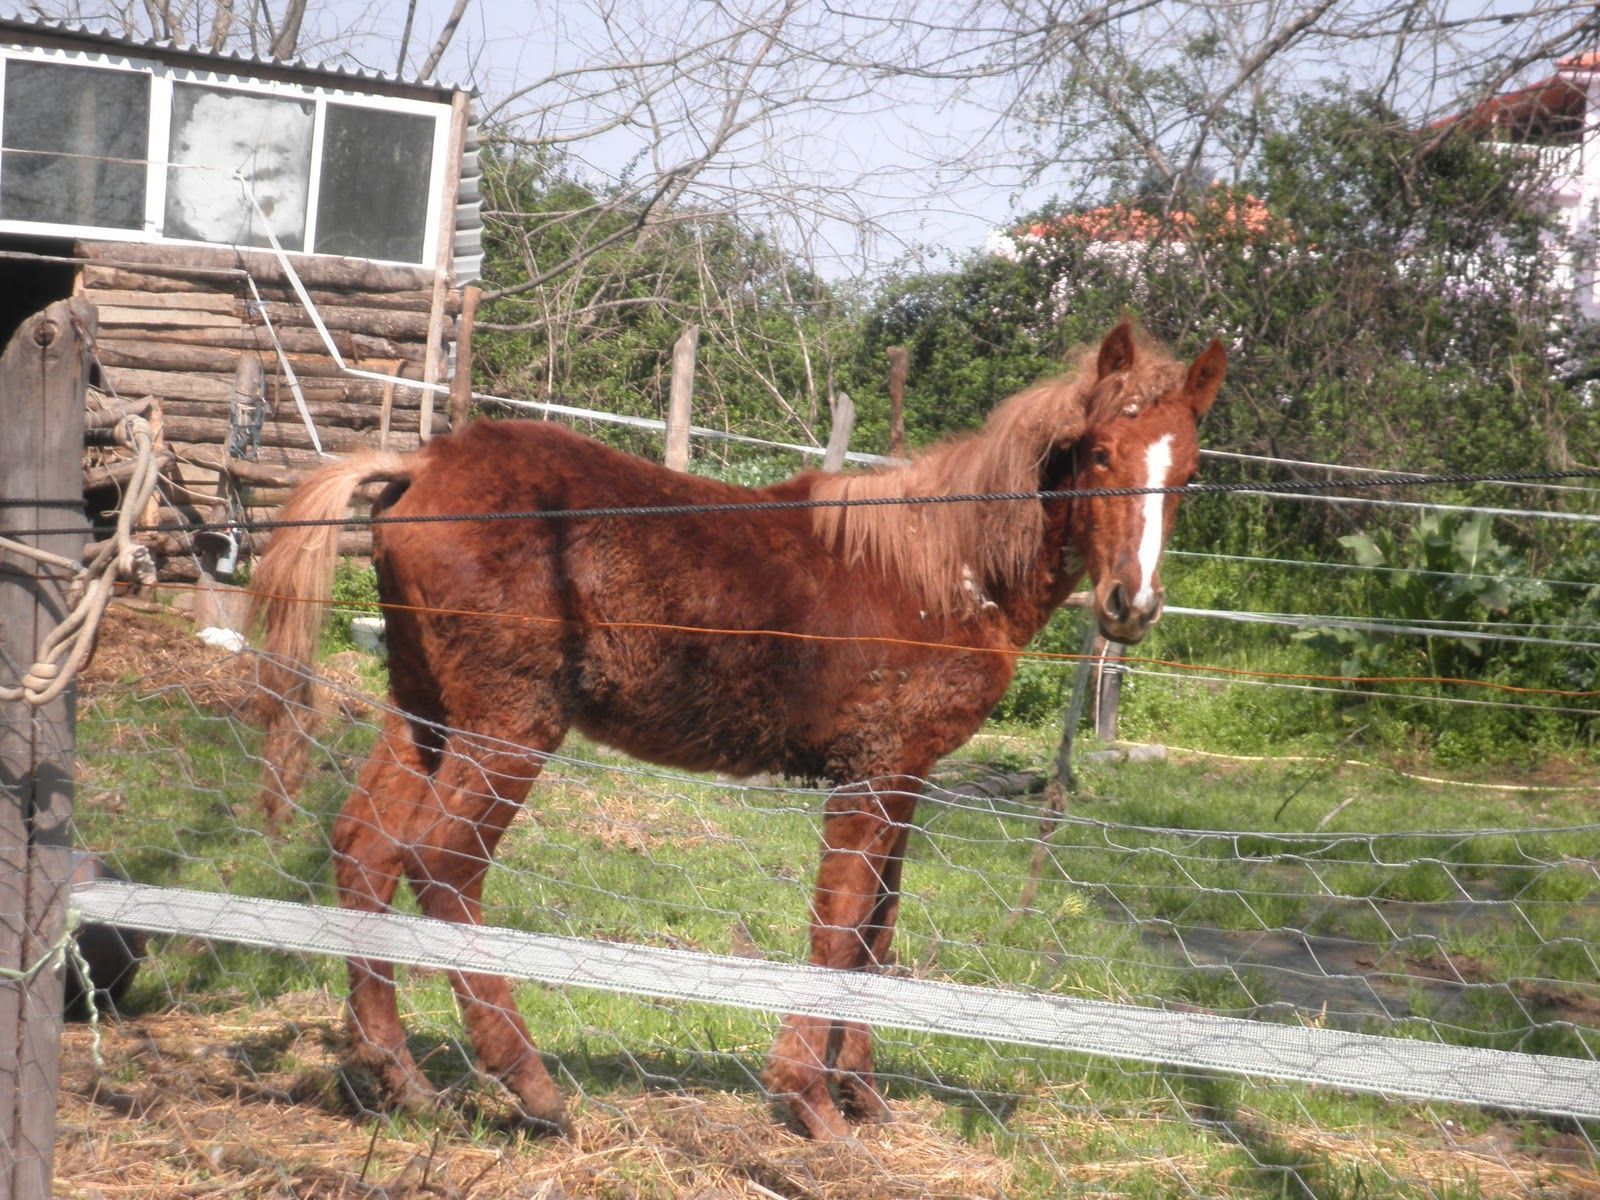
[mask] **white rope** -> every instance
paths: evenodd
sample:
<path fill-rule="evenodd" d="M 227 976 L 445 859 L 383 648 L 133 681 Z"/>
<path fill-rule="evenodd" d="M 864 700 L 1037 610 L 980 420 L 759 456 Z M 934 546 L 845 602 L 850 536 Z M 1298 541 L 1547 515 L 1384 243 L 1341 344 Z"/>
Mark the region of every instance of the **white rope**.
<path fill-rule="evenodd" d="M 475 393 L 473 398 L 514 408 L 534 410 L 546 413 L 627 425 L 659 431 L 665 431 L 665 420 L 610 413 L 539 401 L 519 400 Z M 825 456 L 826 448 L 774 441 L 691 424 L 689 431 L 692 436 L 734 442 L 788 451 L 816 457 Z M 862 452 L 846 451 L 845 458 L 849 461 L 872 465 L 892 465 L 902 463 L 906 460 Z"/>
<path fill-rule="evenodd" d="M 249 273 L 245 271 L 244 278 L 253 298 L 253 302 L 276 352 L 276 356 L 315 452 L 321 457 L 331 457 L 324 451 L 297 376 L 290 360 L 276 332 L 254 279 Z"/>
<path fill-rule="evenodd" d="M 497 927 L 466 926 L 404 915 L 353 911 L 97 879 L 74 888 L 74 905 L 87 916 L 118 926 L 308 953 L 359 957 L 443 970 L 498 974 L 563 986 L 838 1020 L 1193 1068 L 1329 1085 L 1360 1091 L 1586 1119 L 1600 1118 L 1600 1062 L 1511 1052 L 1071 998 L 660 948 L 535 934 Z"/>
<path fill-rule="evenodd" d="M 60 697 L 93 652 L 99 625 L 117 580 L 122 577 L 142 584 L 155 581 L 155 567 L 147 547 L 133 540 L 132 523 L 143 511 L 159 481 L 160 461 L 155 452 L 151 426 L 142 416 L 125 415 L 114 428 L 116 440 L 135 451 L 134 469 L 122 499 L 113 536 L 100 544 L 86 564 L 78 564 L 10 538 L 0 539 L 0 549 L 50 566 L 75 570 L 72 588 L 79 598 L 40 644 L 34 661 L 16 686 L 0 686 L 0 702 L 24 701 L 37 709 Z M 89 340 L 88 331 L 74 323 L 80 335 Z"/>

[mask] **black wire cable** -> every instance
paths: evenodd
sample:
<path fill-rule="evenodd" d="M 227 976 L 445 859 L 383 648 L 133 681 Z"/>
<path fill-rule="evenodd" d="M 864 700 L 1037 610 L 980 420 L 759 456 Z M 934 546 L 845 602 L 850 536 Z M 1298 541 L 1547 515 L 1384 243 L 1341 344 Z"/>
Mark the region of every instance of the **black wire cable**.
<path fill-rule="evenodd" d="M 280 529 L 329 527 L 362 528 L 384 525 L 541 520 L 548 521 L 721 515 L 752 512 L 961 503 L 1040 502 L 1163 495 L 1204 496 L 1275 492 L 1305 494 L 1339 491 L 1364 491 L 1394 488 L 1542 482 L 1576 478 L 1600 478 L 1600 468 L 1575 468 L 1563 470 L 1498 473 L 1404 474 L 1369 479 L 1187 484 L 1182 486 L 1101 488 L 912 496 L 779 500 L 650 506 L 632 506 L 395 516 L 358 516 L 318 519 L 168 523 L 132 527 L 133 533 L 184 533 L 234 531 L 262 532 Z M 84 532 L 80 529 L 7 530 L 10 536 L 43 536 Z M 27 501 L 2 502 L 21 505 Z"/>

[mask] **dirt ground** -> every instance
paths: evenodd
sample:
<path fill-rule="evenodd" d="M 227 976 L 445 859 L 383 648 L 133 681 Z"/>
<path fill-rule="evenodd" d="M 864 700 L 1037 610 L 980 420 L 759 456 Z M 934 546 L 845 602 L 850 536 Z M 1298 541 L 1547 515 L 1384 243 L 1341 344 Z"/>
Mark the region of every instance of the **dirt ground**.
<path fill-rule="evenodd" d="M 898 1105 L 894 1123 L 869 1127 L 850 1145 L 817 1145 L 787 1130 L 756 1097 L 716 1092 L 659 1092 L 577 1105 L 571 1140 L 534 1137 L 506 1129 L 489 1113 L 443 1115 L 427 1121 L 396 1122 L 361 1112 L 342 1085 L 337 1063 L 343 1040 L 337 997 L 316 991 L 218 1015 L 162 1013 L 106 1023 L 99 1031 L 100 1068 L 93 1061 L 95 1034 L 86 1024 L 67 1028 L 56 1150 L 56 1197 L 86 1200 L 242 1197 L 248 1200 L 363 1198 L 462 1200 L 583 1197 L 809 1198 L 829 1200 L 905 1197 L 999 1197 L 1010 1193 L 1011 1170 L 1007 1163 L 930 1124 L 937 1105 Z"/>
<path fill-rule="evenodd" d="M 79 675 L 79 704 L 92 703 L 96 698 L 133 683 L 142 694 L 180 686 L 197 707 L 219 715 L 243 715 L 256 687 L 252 659 L 206 643 L 197 636 L 194 622 L 183 609 L 143 600 L 121 599 L 107 607 L 92 657 Z M 333 654 L 318 664 L 318 672 L 338 687 L 337 706 L 349 716 L 362 717 L 371 710 L 361 694 L 367 686 L 357 666 L 363 657 L 355 651 Z M 325 705 L 332 702 L 329 698 L 318 698 Z"/>
<path fill-rule="evenodd" d="M 162 1200 L 239 1197 L 249 1200 L 559 1200 L 578 1197 L 626 1200 L 772 1200 L 934 1200 L 1056 1194 L 1038 1178 L 1020 1179 L 1013 1164 L 936 1123 L 940 1106 L 931 1099 L 895 1104 L 892 1123 L 860 1127 L 854 1142 L 823 1146 L 796 1135 L 755 1095 L 703 1090 L 659 1091 L 577 1101 L 570 1140 L 526 1135 L 508 1125 L 482 1090 L 428 1120 L 393 1121 L 358 1108 L 337 1066 L 344 1043 L 338 996 L 307 991 L 217 1014 L 159 1013 L 66 1030 L 57 1132 L 55 1195 L 63 1200 Z M 1457 1140 L 1446 1123 L 1369 1142 L 1344 1131 L 1270 1129 L 1273 1138 L 1310 1159 L 1359 1163 L 1381 1180 L 1394 1173 L 1429 1188 L 1468 1185 L 1468 1194 L 1600 1200 L 1588 1145 L 1576 1134 L 1556 1134 L 1535 1151 L 1520 1141 L 1516 1126 L 1497 1124 Z M 1171 1194 L 1261 1195 L 1260 1182 L 1200 1159 L 1158 1159 L 1117 1151 L 1116 1119 L 1083 1111 L 1039 1129 L 1042 1113 L 1021 1122 L 1016 1133 L 1060 1144 L 1100 1145 L 1105 1150 L 1065 1168 L 1072 1185 L 1101 1195 L 1149 1194 L 1150 1172 L 1171 1184 Z"/>

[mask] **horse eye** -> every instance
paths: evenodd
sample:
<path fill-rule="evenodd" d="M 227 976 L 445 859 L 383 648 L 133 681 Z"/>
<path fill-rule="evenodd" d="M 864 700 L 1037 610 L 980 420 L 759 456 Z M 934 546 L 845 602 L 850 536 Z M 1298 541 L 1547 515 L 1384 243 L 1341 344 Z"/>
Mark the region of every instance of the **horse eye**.
<path fill-rule="evenodd" d="M 1111 455 L 1107 449 L 1101 447 L 1094 450 L 1093 459 L 1096 466 L 1102 468 L 1109 468 L 1111 464 Z"/>

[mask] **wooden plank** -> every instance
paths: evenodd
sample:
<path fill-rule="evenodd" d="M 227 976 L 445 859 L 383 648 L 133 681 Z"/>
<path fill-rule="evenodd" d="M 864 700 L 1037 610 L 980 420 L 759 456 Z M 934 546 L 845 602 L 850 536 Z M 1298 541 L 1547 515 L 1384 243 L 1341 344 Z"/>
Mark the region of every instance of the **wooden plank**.
<path fill-rule="evenodd" d="M 906 451 L 904 421 L 904 397 L 908 373 L 908 351 L 903 345 L 887 348 L 886 353 L 889 363 L 888 390 L 891 404 L 889 428 L 888 455 L 892 457 L 905 457 Z"/>
<path fill-rule="evenodd" d="M 82 267 L 80 278 L 84 290 L 91 293 L 120 292 L 125 295 L 191 295 L 211 298 L 230 297 L 241 304 L 252 297 L 245 279 L 237 276 L 195 276 L 180 274 L 162 274 L 159 267 L 143 270 L 92 264 Z M 431 308 L 433 293 L 431 285 L 427 289 L 416 290 L 351 292 L 307 287 L 314 304 L 350 305 L 428 313 Z M 291 287 L 282 283 L 270 283 L 257 278 L 255 282 L 262 300 L 298 305 L 298 298 Z M 460 299 L 457 292 L 447 294 L 447 311 L 454 313 Z M 111 300 L 116 304 L 130 301 Z"/>
<path fill-rule="evenodd" d="M 231 376 L 236 366 L 237 350 L 225 347 L 176 344 L 167 342 L 136 344 L 120 341 L 101 341 L 99 357 L 103 365 L 144 370 L 179 372 L 207 372 Z M 305 377 L 340 377 L 344 373 L 332 359 L 322 354 L 299 354 L 290 352 L 287 356 L 296 374 Z M 403 363 L 401 371 L 403 377 L 419 380 L 423 372 L 420 363 Z"/>
<path fill-rule="evenodd" d="M 139 269 L 166 267 L 177 273 L 196 267 L 227 271 L 245 269 L 257 282 L 280 286 L 288 280 L 275 254 L 268 250 L 166 244 L 80 241 L 74 245 L 78 255 L 93 262 L 132 266 Z M 293 268 L 307 287 L 343 291 L 427 291 L 433 284 L 432 266 L 390 266 L 359 259 L 318 256 L 290 255 Z"/>
<path fill-rule="evenodd" d="M 473 344 L 473 328 L 482 290 L 476 286 L 468 286 L 463 291 L 463 303 L 457 326 L 456 360 L 450 386 L 449 403 L 449 427 L 456 431 L 466 424 L 472 404 Z"/>
<path fill-rule="evenodd" d="M 851 397 L 845 391 L 839 390 L 832 393 L 829 398 L 831 417 L 830 435 L 826 447 L 821 469 L 828 473 L 836 473 L 842 470 L 856 419 L 856 411 Z"/>
<path fill-rule="evenodd" d="M 102 324 L 108 327 L 131 325 L 160 328 L 169 326 L 174 327 L 226 329 L 244 327 L 245 321 L 238 315 L 192 310 L 162 310 L 111 305 L 100 305 L 99 312 Z"/>
<path fill-rule="evenodd" d="M 178 309 L 226 314 L 238 316 L 243 312 L 243 301 L 237 296 L 220 293 L 195 292 L 163 293 L 132 289 L 97 288 L 85 284 L 83 296 L 102 308 L 102 321 L 104 306 L 120 306 L 138 309 Z"/>
<path fill-rule="evenodd" d="M 226 447 L 230 425 L 227 417 L 180 416 L 169 406 L 165 418 L 166 434 L 171 442 Z M 269 419 L 263 427 L 261 442 L 264 451 L 272 447 L 312 449 L 310 436 L 292 406 L 286 410 L 280 409 L 276 419 Z M 318 435 L 324 449 L 335 454 L 372 449 L 377 442 L 372 432 L 333 425 L 318 426 Z M 436 414 L 433 433 L 444 433 L 443 414 Z M 398 431 L 391 426 L 391 448 L 402 448 L 394 442 Z"/>
<path fill-rule="evenodd" d="M 169 401 L 205 401 L 225 405 L 232 390 L 232 373 L 142 370 L 108 365 L 106 376 L 121 395 L 155 395 Z M 310 401 L 346 402 L 380 404 L 385 384 L 380 381 L 334 376 L 301 379 L 302 394 Z M 263 363 L 267 370 L 269 392 L 276 386 L 275 402 L 292 403 L 289 391 L 274 372 L 275 360 L 269 358 Z M 396 410 L 415 410 L 418 406 L 416 388 L 399 387 L 394 402 Z M 382 365 L 361 363 L 381 371 Z"/>
<path fill-rule="evenodd" d="M 1126 649 L 1121 643 L 1107 640 L 1103 644 L 1097 663 L 1098 677 L 1095 712 L 1096 738 L 1105 743 L 1116 742 L 1118 733 L 1118 715 L 1121 686 L 1124 669 L 1122 663 L 1110 661 L 1120 659 Z"/>
<path fill-rule="evenodd" d="M 196 345 L 254 351 L 269 354 L 276 354 L 273 337 L 264 324 L 248 324 L 240 328 L 218 329 L 199 329 L 120 326 L 100 340 L 123 358 L 138 359 L 142 351 L 155 344 L 178 345 Z M 358 359 L 397 359 L 421 364 L 425 358 L 425 348 L 420 341 L 408 342 L 338 330 L 329 330 L 334 344 L 346 361 Z M 326 356 L 326 346 L 317 330 L 305 327 L 287 327 L 275 329 L 277 342 L 286 352 Z"/>
<path fill-rule="evenodd" d="M 319 400 L 307 402 L 306 408 L 319 429 L 324 425 L 349 429 L 380 431 L 384 422 L 384 411 L 382 405 Z M 164 414 L 170 419 L 181 419 L 194 417 L 227 419 L 227 407 L 216 401 L 164 400 Z M 420 411 L 415 408 L 396 411 L 390 408 L 389 427 L 398 431 L 415 431 L 419 426 Z M 286 397 L 276 407 L 268 422 L 283 421 L 301 424 L 297 407 Z"/>
<path fill-rule="evenodd" d="M 327 465 L 327 459 L 306 448 L 264 445 L 254 466 L 267 470 L 304 471 Z M 215 442 L 192 442 L 170 441 L 169 448 L 182 459 L 188 457 L 198 461 L 205 456 L 221 454 L 225 448 Z M 415 432 L 407 433 L 393 432 L 391 436 L 389 449 L 402 452 L 418 449 L 419 441 Z M 180 462 L 180 468 L 187 474 L 198 469 Z"/>
<path fill-rule="evenodd" d="M 404 310 L 386 309 L 353 304 L 348 297 L 343 304 L 316 304 L 318 314 L 330 331 L 339 330 L 406 341 L 427 342 L 431 326 L 431 315 Z M 277 328 L 313 327 L 311 320 L 302 304 L 267 300 L 264 304 L 266 315 Z M 441 308 L 441 322 L 450 319 Z"/>
<path fill-rule="evenodd" d="M 186 447 L 181 457 L 185 464 L 228 475 L 240 484 L 256 489 L 291 489 L 304 480 L 308 471 L 278 468 L 228 456 L 218 449 L 209 447 Z"/>
<path fill-rule="evenodd" d="M 71 558 L 80 554 L 88 531 L 80 508 L 70 503 L 80 495 L 88 346 L 74 322 L 93 335 L 94 308 L 77 299 L 58 303 L 23 324 L 0 360 L 0 490 L 7 500 L 36 500 L 38 505 L 0 505 L 0 526 L 41 549 Z M 65 935 L 69 892 L 74 721 L 72 690 L 37 710 L 25 701 L 5 705 L 0 727 L 0 966 L 25 972 L 46 958 Z M 60 972 L 42 969 L 19 980 L 0 981 L 0 1192 L 17 1200 L 48 1200 L 51 1188 L 62 996 Z M 68 575 L 16 556 L 0 556 L 0 634 L 7 652 L 0 659 L 0 682 L 13 686 L 42 643 L 67 610 Z M 19 532 L 43 527 L 69 529 L 64 534 L 36 535 Z"/>

